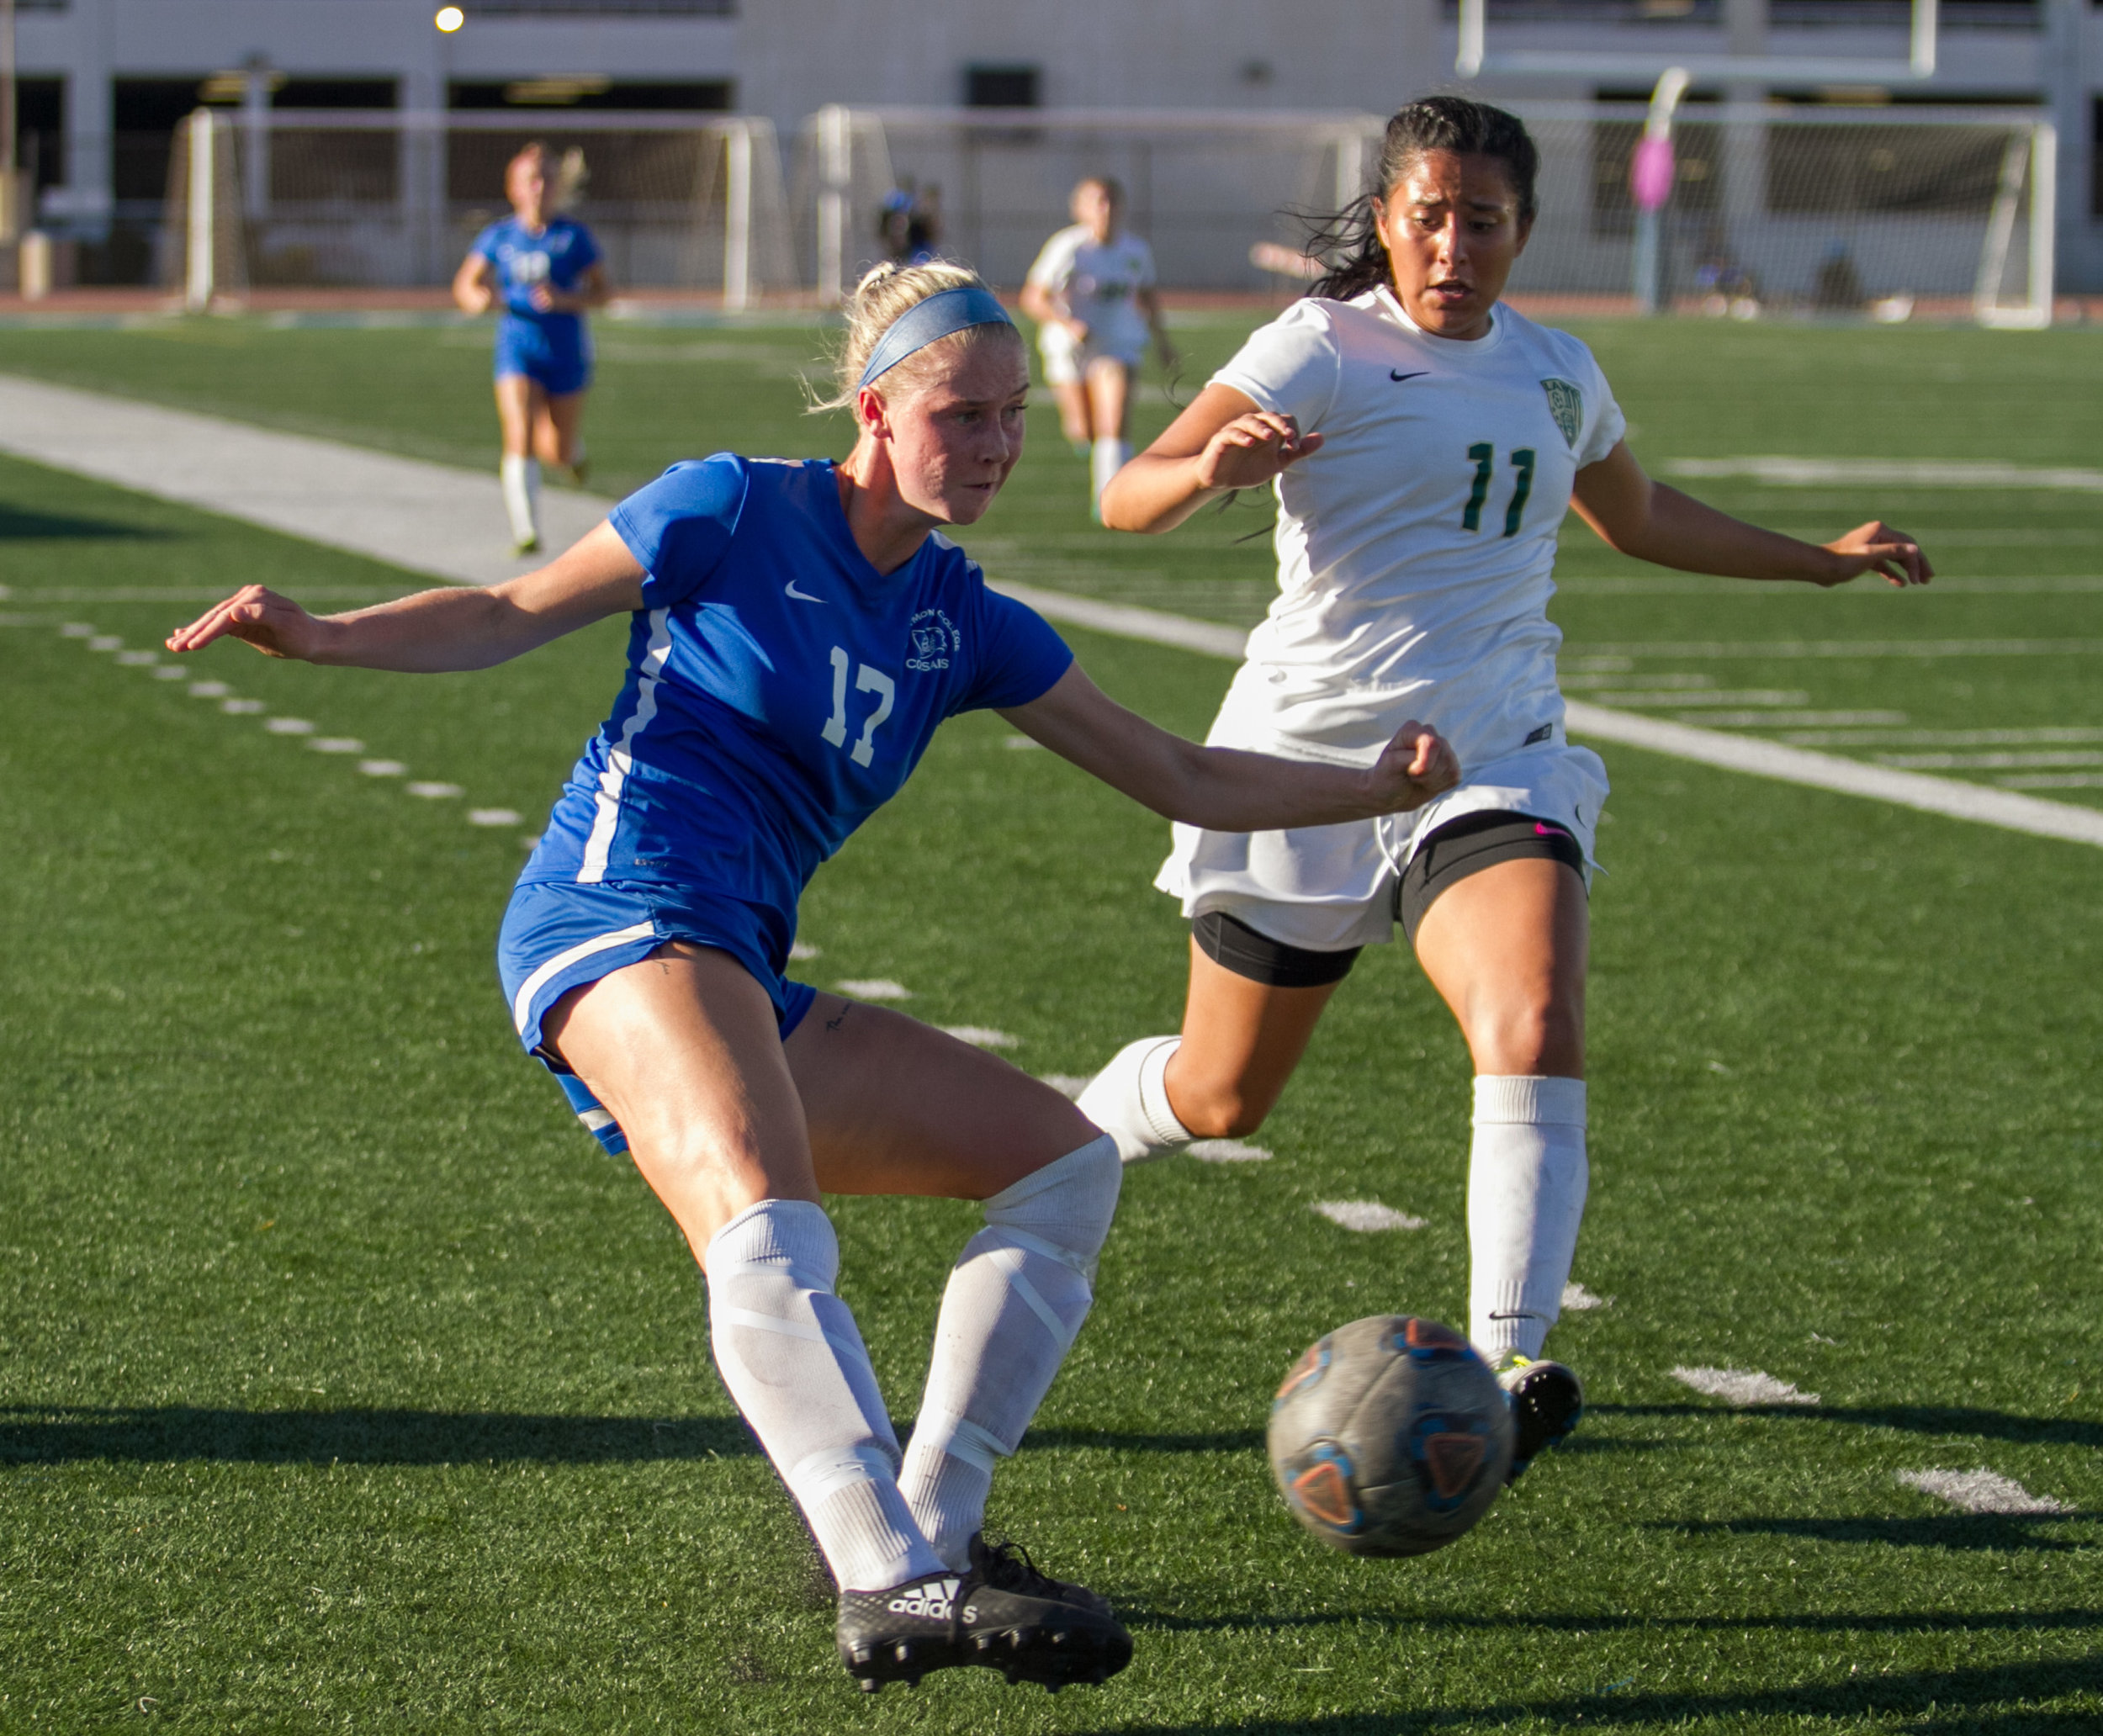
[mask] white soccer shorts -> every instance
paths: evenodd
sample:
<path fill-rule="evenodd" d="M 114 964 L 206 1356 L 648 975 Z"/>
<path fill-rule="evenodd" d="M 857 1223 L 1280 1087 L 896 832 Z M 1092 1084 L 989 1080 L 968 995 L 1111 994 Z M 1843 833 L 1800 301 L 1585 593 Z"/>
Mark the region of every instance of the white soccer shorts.
<path fill-rule="evenodd" d="M 1393 938 L 1395 885 L 1422 839 L 1449 820 L 1483 810 L 1521 812 L 1565 826 L 1576 837 L 1588 865 L 1593 862 L 1596 830 L 1609 786 L 1603 762 L 1588 748 L 1544 744 L 1473 768 L 1459 786 L 1412 813 L 1332 826 L 1247 834 L 1214 832 L 1177 823 L 1171 853 L 1155 878 L 1156 887 L 1180 898 L 1186 918 L 1219 910 L 1280 943 L 1308 950 L 1332 950 L 1387 943 Z M 1278 742 L 1262 750 L 1279 752 L 1286 744 Z"/>

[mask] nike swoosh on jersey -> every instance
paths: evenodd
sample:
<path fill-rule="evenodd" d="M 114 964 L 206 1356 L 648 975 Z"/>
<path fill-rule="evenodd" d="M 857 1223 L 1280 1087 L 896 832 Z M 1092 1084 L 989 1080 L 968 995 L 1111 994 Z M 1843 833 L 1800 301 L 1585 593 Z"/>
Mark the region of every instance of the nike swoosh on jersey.
<path fill-rule="evenodd" d="M 1424 377 L 1429 370 L 1424 370 L 1405 373 L 1391 369 L 1390 378 L 1391 381 L 1399 383 L 1411 378 Z"/>
<path fill-rule="evenodd" d="M 821 603 L 828 600 L 800 591 L 792 580 L 785 584 L 785 595 L 794 600 Z"/>

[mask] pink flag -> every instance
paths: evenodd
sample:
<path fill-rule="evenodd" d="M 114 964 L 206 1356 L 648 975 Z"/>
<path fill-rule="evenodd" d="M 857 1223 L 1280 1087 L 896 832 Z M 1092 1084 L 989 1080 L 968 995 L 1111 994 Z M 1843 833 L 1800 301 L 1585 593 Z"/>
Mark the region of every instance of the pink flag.
<path fill-rule="evenodd" d="M 1639 209 L 1647 212 L 1660 209 L 1670 196 L 1674 174 L 1674 156 L 1670 138 L 1653 138 L 1646 134 L 1639 140 L 1631 161 L 1629 183 L 1633 198 Z"/>

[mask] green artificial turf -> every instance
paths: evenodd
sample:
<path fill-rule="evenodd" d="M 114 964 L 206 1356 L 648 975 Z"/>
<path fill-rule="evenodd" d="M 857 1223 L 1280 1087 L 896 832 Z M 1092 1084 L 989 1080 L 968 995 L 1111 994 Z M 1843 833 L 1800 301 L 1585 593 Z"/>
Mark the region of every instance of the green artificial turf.
<path fill-rule="evenodd" d="M 1270 1389 L 1306 1342 L 1348 1317 L 1396 1308 L 1465 1319 L 1465 1057 L 1443 1011 L 1396 948 L 1367 955 L 1262 1139 L 1271 1162 L 1161 1164 L 1131 1175 L 1091 1322 L 995 1503 L 1044 1562 L 1114 1596 L 1138 1640 L 1134 1666 L 1108 1687 L 1048 1698 L 973 1670 L 864 1702 L 839 1671 L 800 1531 L 713 1377 L 691 1257 L 632 1171 L 601 1157 L 510 1036 L 490 949 L 521 848 L 618 680 L 614 622 L 485 675 L 426 680 L 285 666 L 220 646 L 190 670 L 265 707 L 232 715 L 65 626 L 148 648 L 197 594 L 254 579 L 336 601 L 399 589 L 386 568 L 26 465 L 1 461 L 0 1047 L 12 1060 L 0 1202 L 0 1729 L 457 1730 L 1398 1732 L 1612 1728 L 2071 1733 L 2103 1728 L 2103 1406 L 2097 1395 L 2103 938 L 2095 851 L 1613 749 L 1591 994 L 1594 1188 L 1576 1276 L 1608 1305 L 1566 1315 L 1554 1342 L 1591 1385 L 1587 1423 L 1456 1548 L 1412 1563 L 1355 1563 L 1302 1538 L 1269 1489 L 1260 1438 Z M 893 977 L 920 1017 L 1009 1031 L 1027 1070 L 1078 1074 L 1179 1010 L 1183 939 L 1172 904 L 1147 890 L 1163 828 L 984 716 L 946 729 L 913 786 L 819 876 L 804 904 L 809 980 Z M 1839 495 L 1703 484 L 1709 497 L 1797 526 L 1868 514 L 2009 537 L 1958 546 L 1947 594 L 1620 590 L 1645 574 L 1576 544 L 1559 612 L 1578 650 L 1905 713 L 1926 728 L 2098 722 L 2094 656 L 1687 659 L 1658 643 L 2103 638 L 2097 594 L 2034 588 L 2092 564 L 2093 496 L 1965 491 L 1845 511 Z M 2096 367 L 2084 336 L 1628 327 L 1591 331 L 1649 450 L 2086 461 Z M 487 437 L 481 357 L 444 332 L 288 331 L 216 321 L 183 333 L 0 332 L 0 365 L 474 461 Z M 1268 561 L 1234 516 L 1153 543 L 1096 533 L 1078 511 L 1082 466 L 1043 438 L 983 532 L 1107 594 L 1243 619 Z M 835 431 L 797 421 L 787 359 L 629 366 L 609 357 L 591 426 L 612 487 L 712 446 L 827 450 Z M 944 1273 L 974 1219 L 960 1205 L 839 1201 L 845 1279 L 896 1412 L 911 1415 Z M 1097 679 L 1173 728 L 1202 730 L 1231 665 L 1077 632 Z M 1972 1516 L 1899 1485 L 1899 1471 L 1986 1466 L 2067 1506 L 2064 1516 Z M 1680 1363 L 1764 1369 L 1821 1402 L 1736 1412 L 1671 1379 Z M 1372 1198 L 1429 1220 L 1417 1232 L 1353 1236 L 1307 1207 Z M 262 726 L 289 715 L 409 767 L 384 779 Z M 620 333 L 639 347 L 750 344 L 803 354 L 808 331 Z M 1186 328 L 1195 366 L 1232 347 L 1231 326 Z M 518 826 L 470 826 L 469 807 L 516 808 Z M 459 785 L 459 798 L 413 798 L 407 778 Z"/>

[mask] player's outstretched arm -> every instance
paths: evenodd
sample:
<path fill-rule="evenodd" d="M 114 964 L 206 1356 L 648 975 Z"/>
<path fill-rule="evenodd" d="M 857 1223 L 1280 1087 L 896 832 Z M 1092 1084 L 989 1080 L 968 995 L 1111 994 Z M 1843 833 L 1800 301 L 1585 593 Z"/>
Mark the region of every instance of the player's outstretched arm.
<path fill-rule="evenodd" d="M 1104 695 L 1076 664 L 1041 698 L 1001 714 L 1034 738 L 1161 816 L 1211 830 L 1243 832 L 1338 823 L 1416 808 L 1459 781 L 1459 766 L 1451 745 L 1426 724 L 1405 722 L 1373 767 L 1353 769 L 1305 763 L 1239 750 L 1199 746 L 1150 722 Z"/>
<path fill-rule="evenodd" d="M 1263 410 L 1245 394 L 1230 386 L 1209 384 L 1160 437 L 1120 470 L 1101 497 L 1103 522 L 1110 528 L 1146 533 L 1165 532 L 1183 522 L 1209 500 L 1236 490 L 1264 486 L 1294 463 L 1319 449 L 1324 440 L 1321 433 L 1301 434 L 1293 417 Z"/>
<path fill-rule="evenodd" d="M 1619 553 L 1682 570 L 1762 580 L 1797 580 L 1830 588 L 1873 570 L 1897 586 L 1926 585 L 1934 569 L 1915 541 L 1879 521 L 1869 521 L 1825 545 L 1809 543 L 1736 520 L 1649 477 L 1624 442 L 1602 459 L 1577 473 L 1572 505 L 1595 532 Z"/>
<path fill-rule="evenodd" d="M 190 653 L 224 637 L 239 639 L 266 655 L 317 663 L 411 672 L 464 671 L 495 665 L 608 615 L 631 612 L 642 606 L 643 569 L 609 525 L 603 522 L 556 560 L 531 573 L 488 588 L 468 586 L 429 590 L 366 609 L 316 617 L 289 599 L 259 585 L 246 586 L 169 636 L 165 643 L 172 652 Z"/>

